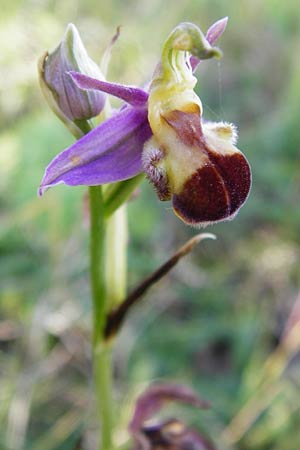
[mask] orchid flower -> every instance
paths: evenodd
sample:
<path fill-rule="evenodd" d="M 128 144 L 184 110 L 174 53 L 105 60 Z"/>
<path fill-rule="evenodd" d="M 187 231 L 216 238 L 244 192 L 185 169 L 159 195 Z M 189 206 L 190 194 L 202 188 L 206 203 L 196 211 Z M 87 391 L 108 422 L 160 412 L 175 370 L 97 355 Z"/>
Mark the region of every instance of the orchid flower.
<path fill-rule="evenodd" d="M 185 222 L 192 225 L 203 225 L 228 219 L 234 217 L 247 198 L 251 187 L 251 174 L 249 165 L 245 157 L 235 146 L 237 138 L 236 128 L 228 123 L 214 123 L 202 121 L 202 102 L 193 90 L 197 81 L 193 74 L 200 60 L 221 56 L 220 50 L 212 46 L 223 32 L 227 23 L 227 17 L 212 25 L 204 37 L 199 28 L 190 23 L 179 24 L 171 33 L 164 44 L 161 59 L 157 66 L 148 90 L 109 82 L 71 71 L 69 75 L 79 88 L 89 91 L 98 91 L 118 97 L 126 103 L 108 119 L 95 128 L 53 159 L 46 169 L 39 191 L 40 196 L 50 187 L 60 183 L 64 183 L 71 186 L 82 185 L 98 185 L 130 179 L 143 172 L 154 186 L 160 200 L 172 200 L 174 212 Z"/>
<path fill-rule="evenodd" d="M 153 384 L 148 388 L 138 397 L 128 429 L 132 437 L 134 450 L 182 450 L 186 449 L 203 450 L 216 450 L 211 441 L 197 431 L 186 426 L 181 420 L 173 419 L 153 422 L 153 416 L 156 416 L 164 406 L 171 402 L 176 403 L 189 405 L 201 409 L 206 409 L 210 407 L 209 403 L 199 397 L 193 390 L 186 386 L 169 383 L 163 384 Z"/>

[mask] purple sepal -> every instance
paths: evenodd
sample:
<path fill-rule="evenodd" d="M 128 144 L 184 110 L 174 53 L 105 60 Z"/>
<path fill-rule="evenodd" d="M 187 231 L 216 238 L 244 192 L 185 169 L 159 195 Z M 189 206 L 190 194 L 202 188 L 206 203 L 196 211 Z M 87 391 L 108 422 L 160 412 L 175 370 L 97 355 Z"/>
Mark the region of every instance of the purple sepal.
<path fill-rule="evenodd" d="M 228 17 L 224 17 L 213 24 L 211 26 L 208 30 L 206 34 L 206 38 L 210 44 L 214 44 L 219 38 L 222 35 L 226 28 L 228 21 Z"/>
<path fill-rule="evenodd" d="M 101 91 L 119 98 L 124 101 L 133 106 L 143 106 L 147 103 L 148 97 L 148 93 L 142 89 L 137 87 L 130 86 L 99 80 L 77 72 L 71 71 L 70 70 L 69 74 L 78 87 L 82 89 L 90 90 L 94 90 Z"/>
<path fill-rule="evenodd" d="M 133 177 L 142 171 L 141 155 L 144 143 L 152 134 L 147 118 L 147 109 L 127 107 L 117 113 L 76 142 L 70 147 L 55 157 L 46 169 L 42 182 L 39 188 L 39 196 L 43 194 L 51 186 L 62 183 L 72 186 L 81 185 L 99 185 L 124 180 Z"/>
<path fill-rule="evenodd" d="M 225 31 L 227 24 L 228 21 L 228 17 L 224 17 L 213 24 L 211 26 L 208 30 L 206 34 L 206 38 L 208 42 L 212 45 L 216 42 L 223 33 Z M 201 60 L 194 56 L 191 56 L 190 61 L 191 66 L 193 70 L 194 71 L 195 71 Z"/>

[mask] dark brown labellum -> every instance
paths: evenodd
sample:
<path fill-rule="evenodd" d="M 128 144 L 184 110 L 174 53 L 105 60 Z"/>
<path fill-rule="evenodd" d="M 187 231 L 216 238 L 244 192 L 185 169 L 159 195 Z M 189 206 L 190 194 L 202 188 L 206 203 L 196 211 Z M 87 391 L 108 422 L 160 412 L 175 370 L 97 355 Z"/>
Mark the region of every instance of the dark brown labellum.
<path fill-rule="evenodd" d="M 235 215 L 246 200 L 251 186 L 251 175 L 249 165 L 245 157 L 240 153 L 235 153 L 227 156 L 223 156 L 214 154 L 210 154 L 210 163 L 201 168 L 197 169 L 191 177 L 185 182 L 181 193 L 173 196 L 173 206 L 176 213 L 186 222 L 192 224 L 204 224 L 229 219 Z"/>
<path fill-rule="evenodd" d="M 223 143 L 225 151 L 216 150 L 209 145 L 202 130 L 200 119 L 199 115 L 178 111 L 173 111 L 164 117 L 167 122 L 176 132 L 181 141 L 187 146 L 193 147 L 194 151 L 204 153 L 207 157 L 207 161 L 204 165 L 197 167 L 184 183 L 180 192 L 173 195 L 173 206 L 177 215 L 187 223 L 194 225 L 203 225 L 233 218 L 247 198 L 251 187 L 251 172 L 249 164 L 246 158 L 239 150 L 233 151 L 226 151 L 226 139 Z M 220 147 L 220 141 L 218 137 L 215 145 Z"/>

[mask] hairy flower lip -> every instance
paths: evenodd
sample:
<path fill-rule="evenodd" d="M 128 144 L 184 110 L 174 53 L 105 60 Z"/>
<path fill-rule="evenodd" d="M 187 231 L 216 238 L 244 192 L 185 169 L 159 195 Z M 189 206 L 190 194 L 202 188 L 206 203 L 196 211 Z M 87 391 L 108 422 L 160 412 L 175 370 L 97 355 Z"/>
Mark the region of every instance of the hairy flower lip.
<path fill-rule="evenodd" d="M 179 156 L 172 148 L 165 150 L 166 154 L 162 164 L 155 172 L 155 162 L 151 168 L 151 154 L 145 145 L 144 150 L 144 159 L 153 172 L 147 171 L 149 178 L 154 184 L 158 192 L 159 197 L 164 200 L 163 195 L 160 195 L 160 188 L 165 193 L 169 187 L 169 196 L 164 199 L 171 199 L 175 213 L 187 224 L 203 226 L 213 223 L 234 218 L 237 213 L 249 196 L 251 185 L 251 172 L 249 164 L 245 156 L 234 145 L 236 138 L 236 131 L 227 123 L 213 124 L 209 122 L 201 124 L 201 116 L 195 112 L 187 112 L 174 110 L 162 117 L 183 145 L 180 151 L 181 163 L 175 173 L 173 160 Z M 153 159 L 160 149 L 152 150 Z M 162 179 L 168 179 L 168 183 L 161 184 Z M 189 149 L 185 160 L 184 154 Z M 179 175 L 182 181 L 178 182 Z M 157 174 L 161 175 L 159 180 Z"/>
<path fill-rule="evenodd" d="M 228 162 L 233 168 L 238 167 L 239 171 L 244 170 L 243 181 L 244 185 L 241 192 L 238 197 L 232 200 L 230 189 L 232 188 L 237 191 L 236 186 L 233 186 L 229 178 L 224 181 L 219 172 L 219 167 L 212 165 L 201 168 L 195 171 L 193 175 L 187 180 L 180 194 L 173 195 L 172 200 L 174 211 L 179 218 L 189 225 L 205 227 L 205 226 L 226 220 L 232 220 L 237 214 L 246 201 L 249 195 L 251 187 L 251 174 L 249 165 L 244 155 L 240 154 L 230 158 Z M 199 203 L 199 197 L 202 195 L 205 200 Z"/>

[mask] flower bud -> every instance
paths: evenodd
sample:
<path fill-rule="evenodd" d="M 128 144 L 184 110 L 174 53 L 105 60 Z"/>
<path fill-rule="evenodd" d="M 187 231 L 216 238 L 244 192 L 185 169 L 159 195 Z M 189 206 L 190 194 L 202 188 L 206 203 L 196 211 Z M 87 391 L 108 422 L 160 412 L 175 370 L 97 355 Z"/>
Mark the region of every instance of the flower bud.
<path fill-rule="evenodd" d="M 102 92 L 91 90 L 81 90 L 75 83 L 69 74 L 70 71 L 75 71 L 103 80 L 103 76 L 100 69 L 95 62 L 91 60 L 86 51 L 76 28 L 73 24 L 69 24 L 61 42 L 53 52 L 44 54 L 39 61 L 39 74 L 40 82 L 43 92 L 50 107 L 55 113 L 73 132 L 76 127 L 82 128 L 87 120 L 98 115 L 104 107 L 105 100 L 105 96 Z"/>

